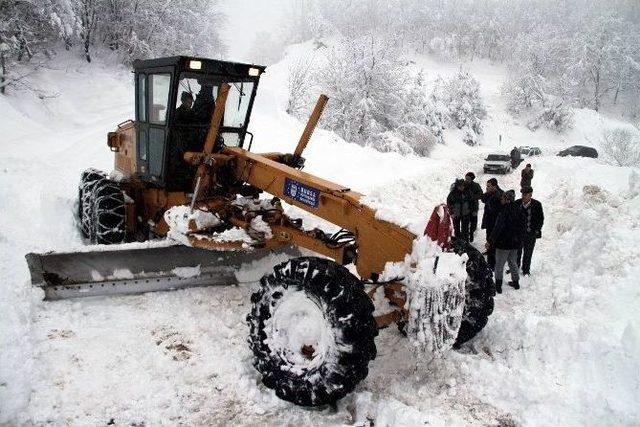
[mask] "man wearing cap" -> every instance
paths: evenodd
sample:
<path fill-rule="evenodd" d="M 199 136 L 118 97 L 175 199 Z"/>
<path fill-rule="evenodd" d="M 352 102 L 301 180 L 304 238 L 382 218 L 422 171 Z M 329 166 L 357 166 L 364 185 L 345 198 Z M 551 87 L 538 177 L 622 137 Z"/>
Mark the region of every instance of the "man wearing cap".
<path fill-rule="evenodd" d="M 521 190 L 522 195 L 521 199 L 517 200 L 516 204 L 522 212 L 524 219 L 524 225 L 522 245 L 517 254 L 518 264 L 522 266 L 522 275 L 529 275 L 532 256 L 537 238 L 541 238 L 541 231 L 544 221 L 544 217 L 542 205 L 539 201 L 532 198 L 533 189 L 529 186 L 525 186 Z"/>
<path fill-rule="evenodd" d="M 522 245 L 522 231 L 524 227 L 524 220 L 521 208 L 514 203 L 515 199 L 515 194 L 514 190 L 508 190 L 501 197 L 502 208 L 499 213 L 494 226 L 486 244 L 487 249 L 495 248 L 495 276 L 496 292 L 502 293 L 503 272 L 505 263 L 509 265 L 512 281 L 508 284 L 515 289 L 519 289 L 519 277 L 517 261 L 517 254 L 518 250 Z"/>
<path fill-rule="evenodd" d="M 521 188 L 527 187 L 531 187 L 532 179 L 534 175 L 534 171 L 531 166 L 531 164 L 527 164 L 525 168 L 521 171 Z"/>
<path fill-rule="evenodd" d="M 484 212 L 481 227 L 486 230 L 487 240 L 492 232 L 498 215 L 502 207 L 501 200 L 503 192 L 500 188 L 496 179 L 492 178 L 487 181 L 486 187 L 486 191 L 480 198 L 484 204 Z M 487 261 L 491 269 L 493 269 L 495 265 L 495 247 L 491 247 L 487 248 Z"/>
<path fill-rule="evenodd" d="M 479 199 L 483 196 L 483 191 L 481 187 L 478 183 L 474 181 L 476 175 L 472 172 L 468 172 L 465 176 L 464 180 L 465 180 L 466 189 L 469 194 L 471 198 L 471 204 L 470 202 L 471 212 L 469 228 L 469 241 L 473 242 L 474 238 L 474 234 L 477 228 L 479 205 Z"/>
<path fill-rule="evenodd" d="M 471 212 L 471 198 L 465 187 L 465 181 L 461 179 L 456 179 L 454 186 L 447 198 L 447 203 L 450 214 L 453 220 L 455 237 L 468 241 L 469 237 L 469 224 Z"/>

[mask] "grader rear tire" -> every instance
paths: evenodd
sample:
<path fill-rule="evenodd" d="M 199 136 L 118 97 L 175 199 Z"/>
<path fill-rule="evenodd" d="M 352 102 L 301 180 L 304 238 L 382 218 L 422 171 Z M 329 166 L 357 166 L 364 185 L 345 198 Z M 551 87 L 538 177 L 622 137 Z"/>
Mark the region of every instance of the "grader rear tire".
<path fill-rule="evenodd" d="M 494 307 L 495 286 L 493 278 L 493 273 L 480 251 L 464 240 L 454 239 L 453 246 L 455 252 L 460 255 L 464 253 L 468 254 L 467 271 L 468 277 L 465 285 L 466 289 L 465 304 L 462 321 L 454 347 L 458 347 L 477 335 L 486 325 L 488 321 L 488 317 L 492 314 Z"/>
<path fill-rule="evenodd" d="M 254 366 L 262 375 L 262 383 L 269 388 L 274 389 L 278 397 L 302 406 L 320 406 L 333 403 L 352 391 L 368 374 L 368 362 L 377 356 L 374 339 L 378 332 L 373 315 L 374 306 L 364 291 L 362 283 L 345 268 L 329 260 L 312 257 L 304 257 L 290 260 L 275 267 L 273 273 L 262 278 L 260 289 L 252 295 L 252 309 L 247 318 L 250 329 L 249 343 L 254 355 Z"/>
<path fill-rule="evenodd" d="M 124 243 L 126 236 L 126 221 L 125 202 L 124 195 L 117 182 L 111 181 L 107 179 L 103 179 L 96 182 L 93 188 L 90 199 L 91 207 L 91 242 L 98 244 L 115 244 Z"/>

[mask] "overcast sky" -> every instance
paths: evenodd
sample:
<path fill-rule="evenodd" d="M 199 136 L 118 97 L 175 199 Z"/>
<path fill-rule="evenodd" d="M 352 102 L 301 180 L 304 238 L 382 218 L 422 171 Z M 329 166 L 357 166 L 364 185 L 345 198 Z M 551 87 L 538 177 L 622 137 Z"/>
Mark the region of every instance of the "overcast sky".
<path fill-rule="evenodd" d="M 246 61 L 251 61 L 246 56 L 254 40 L 255 32 L 263 30 L 269 31 L 274 29 L 287 6 L 289 0 L 223 0 L 222 4 L 223 12 L 227 15 L 228 19 L 226 27 L 222 32 L 222 34 L 228 47 L 227 60 Z"/>

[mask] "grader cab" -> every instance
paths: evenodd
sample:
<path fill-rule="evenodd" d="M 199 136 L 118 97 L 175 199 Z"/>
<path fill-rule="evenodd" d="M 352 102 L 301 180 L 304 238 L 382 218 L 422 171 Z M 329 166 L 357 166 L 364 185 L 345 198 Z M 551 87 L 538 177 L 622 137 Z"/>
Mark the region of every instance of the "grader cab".
<path fill-rule="evenodd" d="M 171 190 L 186 190 L 191 183 L 183 172 L 181 151 L 198 152 L 202 151 L 217 96 L 223 83 L 229 84 L 230 88 L 217 141 L 227 146 L 243 147 L 247 133 L 251 144 L 252 135 L 246 132 L 260 77 L 266 67 L 202 59 L 195 59 L 181 56 L 149 60 L 140 60 L 133 62 L 136 92 L 136 122 L 125 122 L 118 131 L 109 134 L 108 144 L 116 153 L 116 168 L 128 176 L 135 175 L 139 179 L 150 184 Z M 185 99 L 191 103 L 190 108 L 179 108 Z"/>
<path fill-rule="evenodd" d="M 247 318 L 255 368 L 262 374 L 263 383 L 284 399 L 307 407 L 332 403 L 349 393 L 367 375 L 369 362 L 377 355 L 374 339 L 379 328 L 397 323 L 419 348 L 439 352 L 470 339 L 483 328 L 493 308 L 494 287 L 491 272 L 481 254 L 466 242 L 453 241 L 444 245 L 377 218 L 375 210 L 364 204 L 362 195 L 342 185 L 305 173 L 303 153 L 328 99 L 322 94 L 293 153 L 251 153 L 252 134 L 247 130 L 259 80 L 266 67 L 197 58 L 175 57 L 134 62 L 136 120 L 124 122 L 108 135 L 108 145 L 115 154 L 115 171 L 109 175 L 93 168 L 83 172 L 79 188 L 78 219 L 83 236 L 93 243 L 115 245 L 110 250 L 26 255 L 34 283 L 43 288 L 47 299 L 143 292 L 236 283 L 235 273 L 243 264 L 275 253 L 286 259 L 260 280 L 260 288 L 251 296 L 252 308 Z M 301 210 L 333 224 L 332 230 L 308 227 Z M 150 240 L 143 247 L 125 242 Z"/>

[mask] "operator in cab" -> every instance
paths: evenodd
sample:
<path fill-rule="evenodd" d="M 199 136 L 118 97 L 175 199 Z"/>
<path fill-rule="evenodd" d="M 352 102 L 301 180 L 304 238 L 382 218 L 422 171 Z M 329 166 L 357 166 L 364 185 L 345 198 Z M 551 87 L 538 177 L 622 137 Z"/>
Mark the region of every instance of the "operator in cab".
<path fill-rule="evenodd" d="M 215 106 L 214 90 L 218 89 L 212 82 L 204 80 L 198 82 L 201 86 L 200 90 L 197 95 L 193 108 L 194 120 L 201 125 L 207 125 L 210 123 L 212 114 Z"/>
<path fill-rule="evenodd" d="M 181 92 L 181 105 L 176 109 L 175 116 L 175 120 L 176 124 L 191 124 L 194 120 L 194 114 L 192 109 L 193 103 L 193 95 L 186 91 Z"/>

